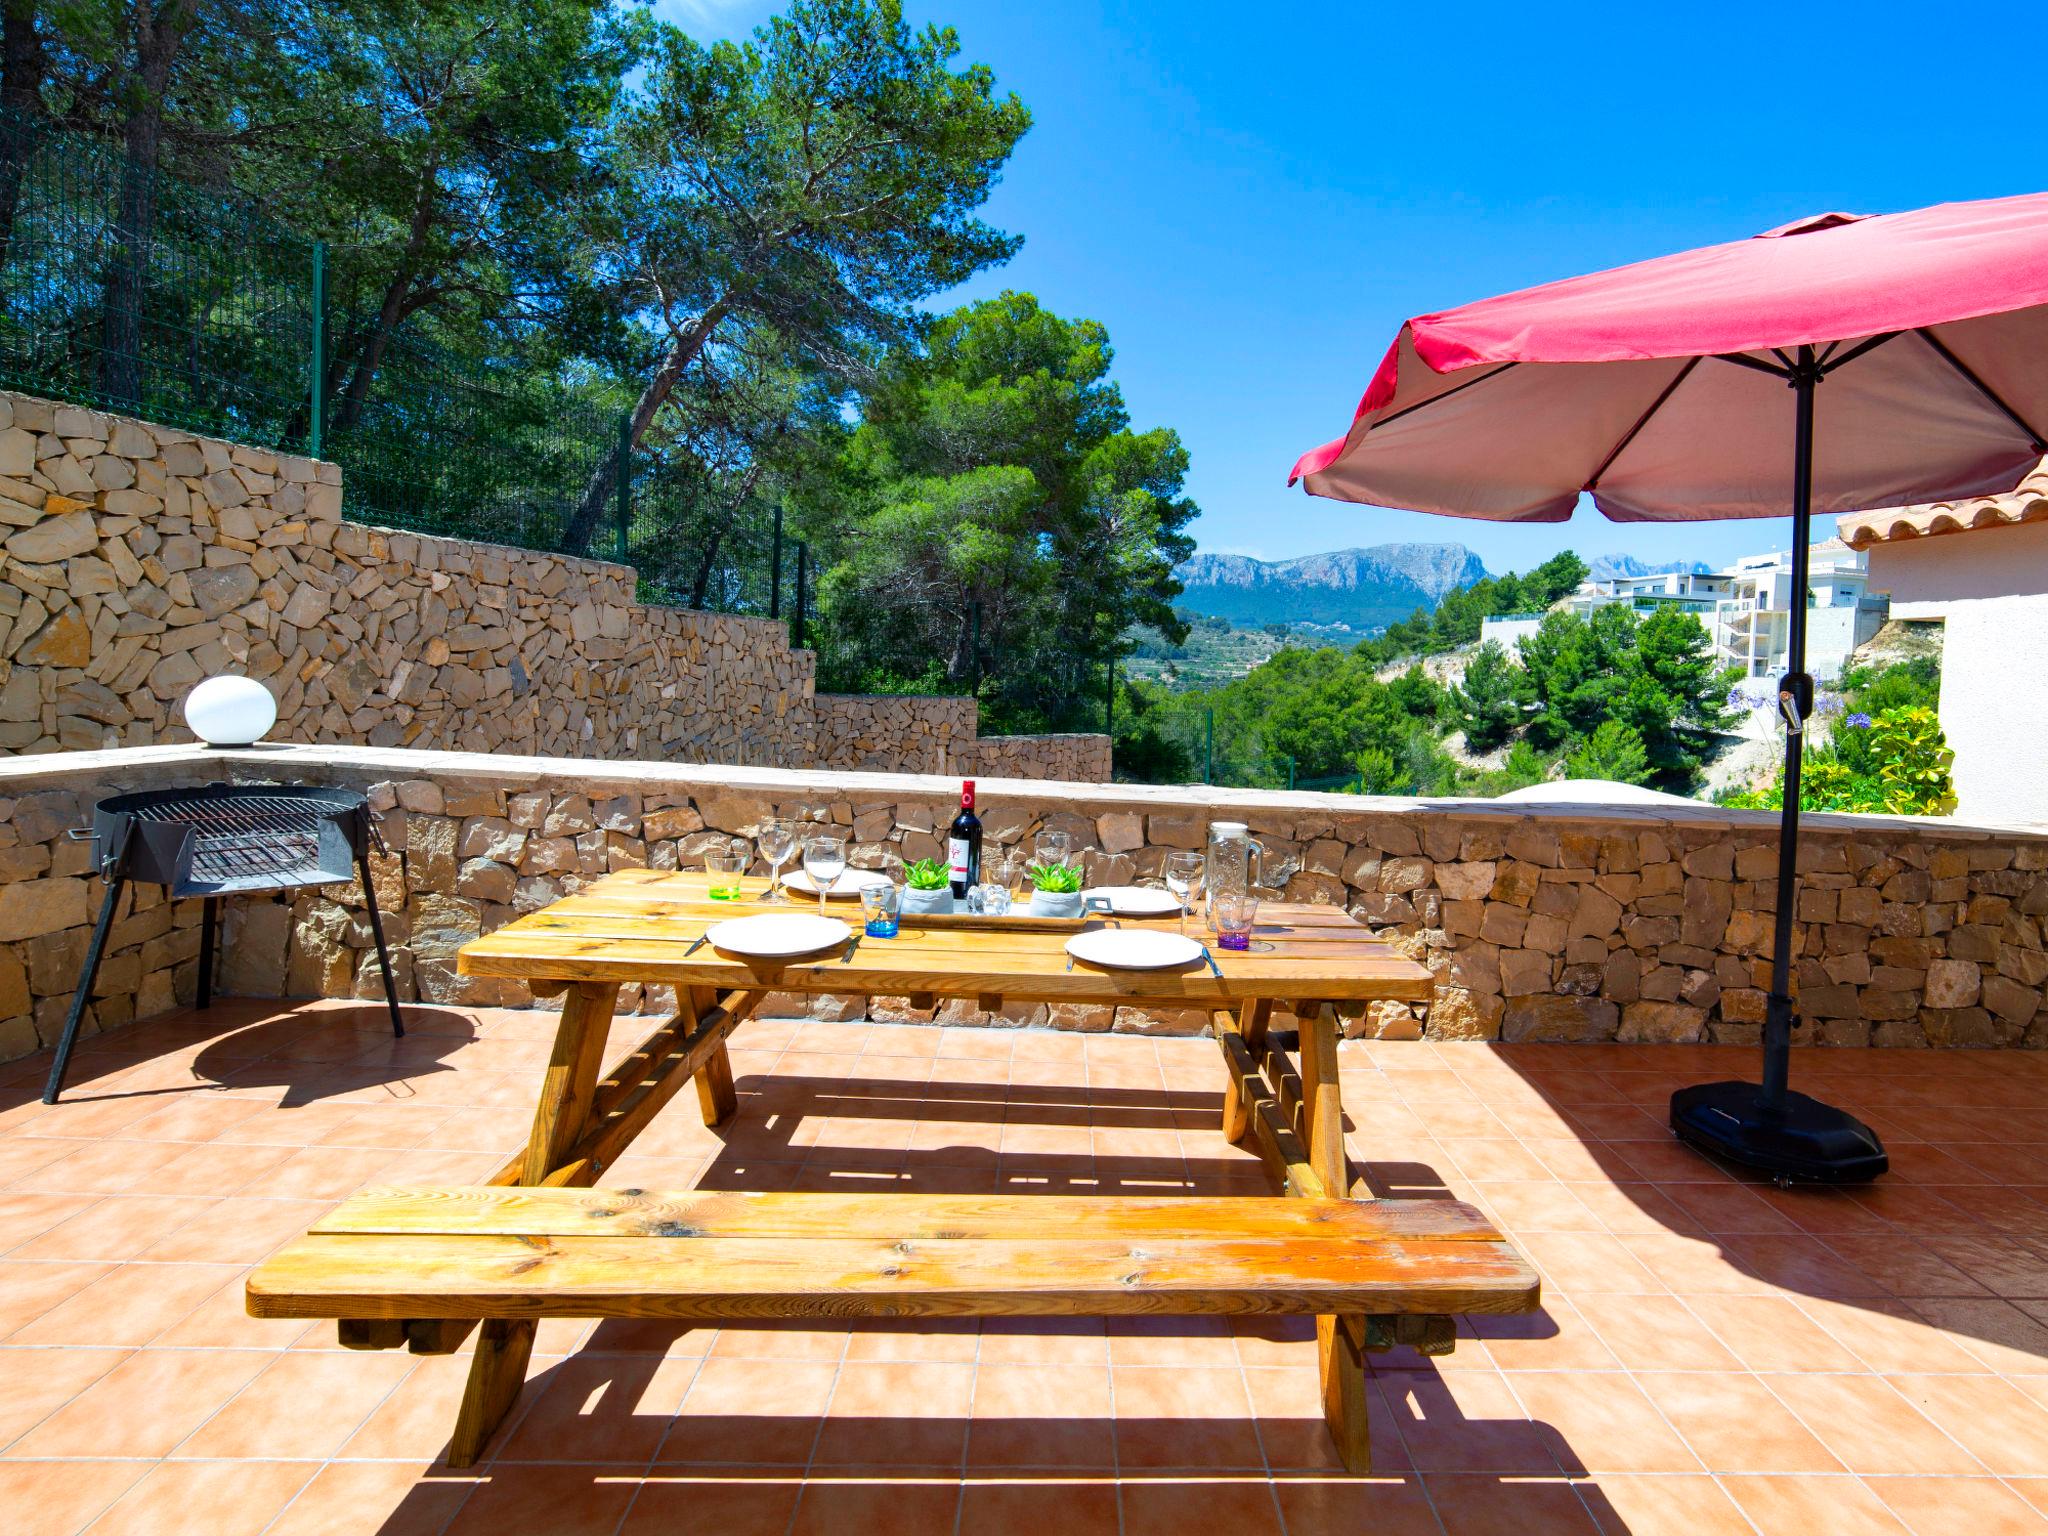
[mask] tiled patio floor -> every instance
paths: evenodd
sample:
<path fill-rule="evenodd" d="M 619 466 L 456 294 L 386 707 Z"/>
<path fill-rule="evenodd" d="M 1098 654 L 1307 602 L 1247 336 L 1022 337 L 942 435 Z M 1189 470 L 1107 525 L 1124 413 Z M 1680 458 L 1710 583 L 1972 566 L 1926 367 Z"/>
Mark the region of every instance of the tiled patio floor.
<path fill-rule="evenodd" d="M 467 1361 L 338 1350 L 332 1326 L 251 1321 L 240 1300 L 245 1269 L 358 1186 L 482 1178 L 521 1140 L 552 1022 L 543 1015 L 422 1009 L 399 1045 L 367 1007 L 231 1003 L 107 1036 L 80 1055 L 69 1102 L 47 1111 L 35 1100 L 46 1057 L 0 1068 L 0 1532 L 42 1533 L 537 1533 L 771 1532 L 1290 1533 L 1999 1533 L 2048 1528 L 2048 1057 L 2022 1054 L 1802 1053 L 1794 1081 L 1860 1112 L 1890 1142 L 1895 1172 L 1866 1192 L 1787 1194 L 1733 1180 L 1672 1143 L 1659 1117 L 1673 1085 L 1751 1069 L 1750 1053 L 1682 1047 L 1347 1045 L 1342 1056 L 1353 1153 L 1385 1195 L 1457 1194 L 1489 1209 L 1545 1275 L 1544 1314 L 1477 1326 L 1450 1359 L 1379 1358 L 1372 1480 L 1334 1475 L 1322 1432 L 1307 1326 L 971 1324 L 839 1329 L 544 1325 L 528 1392 L 486 1466 L 459 1475 L 436 1465 Z M 1209 1042 L 760 1021 L 735 1037 L 743 1114 L 726 1136 L 704 1130 L 686 1093 L 607 1180 L 652 1187 L 1263 1190 L 1258 1168 L 1216 1135 L 1221 1068 Z"/>

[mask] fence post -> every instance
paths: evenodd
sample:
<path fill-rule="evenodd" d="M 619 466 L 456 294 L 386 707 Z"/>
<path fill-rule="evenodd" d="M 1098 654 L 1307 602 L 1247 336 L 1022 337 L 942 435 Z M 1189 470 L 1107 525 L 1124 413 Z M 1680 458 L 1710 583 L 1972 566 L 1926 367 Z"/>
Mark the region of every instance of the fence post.
<path fill-rule="evenodd" d="M 623 563 L 629 558 L 629 532 L 631 516 L 632 418 L 630 412 L 621 417 L 619 429 L 618 452 L 618 466 L 616 474 L 616 558 Z"/>
<path fill-rule="evenodd" d="M 1113 649 L 1106 664 L 1105 715 L 1105 734 L 1113 737 L 1114 704 L 1116 680 L 1116 656 Z"/>
<path fill-rule="evenodd" d="M 324 241 L 314 240 L 311 251 L 310 384 L 310 421 L 308 433 L 308 455 L 317 460 L 322 456 L 324 440 L 326 294 L 326 250 Z"/>
<path fill-rule="evenodd" d="M 1205 765 L 1204 782 L 1213 784 L 1214 780 L 1214 707 L 1208 707 L 1205 711 Z"/>
<path fill-rule="evenodd" d="M 1295 787 L 1296 773 L 1296 764 L 1293 756 L 1289 754 L 1286 758 L 1287 768 L 1287 787 L 1289 791 L 1293 791 Z"/>
<path fill-rule="evenodd" d="M 779 619 L 781 606 L 783 529 L 783 510 L 779 502 L 774 511 L 771 547 L 771 577 L 769 615 L 770 619 Z"/>
<path fill-rule="evenodd" d="M 805 610 L 807 591 L 808 561 L 807 542 L 799 540 L 797 544 L 792 649 L 805 649 Z"/>
<path fill-rule="evenodd" d="M 980 657 L 982 607 L 980 599 L 973 599 L 970 608 L 970 682 L 972 691 L 978 698 L 978 688 L 980 677 Z"/>

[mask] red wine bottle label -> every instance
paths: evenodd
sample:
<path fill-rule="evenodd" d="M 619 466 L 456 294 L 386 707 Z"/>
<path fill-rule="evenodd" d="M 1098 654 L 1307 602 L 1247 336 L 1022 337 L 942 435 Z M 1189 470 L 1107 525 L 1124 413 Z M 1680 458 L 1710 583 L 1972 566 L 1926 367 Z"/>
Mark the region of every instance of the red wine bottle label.
<path fill-rule="evenodd" d="M 971 852 L 969 840 L 961 837 L 949 838 L 948 849 L 951 880 L 956 883 L 969 881 L 971 872 Z"/>

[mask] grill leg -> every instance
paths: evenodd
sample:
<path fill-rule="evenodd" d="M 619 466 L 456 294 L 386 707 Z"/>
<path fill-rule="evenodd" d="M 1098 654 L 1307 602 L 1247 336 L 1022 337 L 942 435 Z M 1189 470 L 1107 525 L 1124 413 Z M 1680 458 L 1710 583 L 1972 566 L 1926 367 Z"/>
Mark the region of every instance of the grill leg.
<path fill-rule="evenodd" d="M 55 1104 L 58 1100 L 70 1058 L 103 954 L 123 882 L 121 874 L 113 873 L 107 879 L 105 895 L 43 1097 L 44 1104 Z"/>
<path fill-rule="evenodd" d="M 214 956 L 217 945 L 218 897 L 208 896 L 202 900 L 202 918 L 196 992 L 196 1006 L 203 1010 L 210 1007 Z"/>
<path fill-rule="evenodd" d="M 387 1004 L 395 1037 L 402 1037 L 405 1032 L 387 945 L 374 891 L 372 875 L 367 858 L 358 858 L 358 870 L 365 896 L 367 913 L 378 953 L 380 968 L 386 990 Z"/>

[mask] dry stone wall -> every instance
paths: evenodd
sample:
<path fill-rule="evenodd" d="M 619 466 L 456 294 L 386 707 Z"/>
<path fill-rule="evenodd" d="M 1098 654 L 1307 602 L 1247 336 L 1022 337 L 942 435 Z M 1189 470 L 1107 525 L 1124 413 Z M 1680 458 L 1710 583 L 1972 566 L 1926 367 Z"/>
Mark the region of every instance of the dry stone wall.
<path fill-rule="evenodd" d="M 1111 779 L 1112 745 L 1109 735 L 1097 733 L 1061 733 L 977 738 L 954 753 L 954 771 L 963 775 L 978 775 L 990 778 L 1033 778 L 1085 783 L 1103 783 Z"/>
<path fill-rule="evenodd" d="M 1439 982 L 1430 1006 L 1377 1003 L 1346 1021 L 1352 1034 L 1452 1040 L 1755 1041 L 1768 982 L 1776 818 L 1713 808 L 1513 807 L 1478 801 L 1414 802 L 1221 790 L 1037 784 L 989 778 L 982 818 L 993 847 L 1023 846 L 1044 825 L 1070 831 L 1097 883 L 1154 875 L 1168 849 L 1204 847 L 1210 819 L 1247 819 L 1265 844 L 1273 894 L 1342 905 L 1431 968 Z M 858 867 L 934 855 L 954 801 L 951 778 L 719 769 L 298 746 L 267 752 L 137 751 L 0 762 L 0 1058 L 55 1039 L 100 896 L 87 845 L 64 837 L 102 793 L 217 780 L 333 783 L 363 789 L 380 809 L 389 853 L 374 869 L 405 997 L 445 1003 L 526 1003 L 519 987 L 454 974 L 460 944 L 620 868 L 686 866 L 778 813 L 847 835 Z M 1843 1046 L 2044 1046 L 2048 973 L 2048 834 L 1905 819 L 1815 816 L 1804 852 L 1795 939 L 1800 1041 Z M 231 902 L 224 953 L 228 989 L 263 995 L 376 996 L 380 989 L 359 889 L 344 885 L 282 899 Z M 107 1028 L 191 998 L 199 907 L 138 886 L 122 901 L 90 1018 Z M 1086 1030 L 1195 1031 L 1204 1015 L 1018 1004 L 990 1017 L 966 1001 L 920 1011 L 903 998 L 776 1000 L 819 1016 L 1044 1024 Z"/>
<path fill-rule="evenodd" d="M 339 467 L 0 391 L 0 752 L 45 752 L 190 741 L 176 706 L 201 677 L 229 671 L 261 679 L 280 700 L 275 740 L 782 766 L 813 763 L 943 773 L 956 746 L 975 740 L 975 706 L 970 699 L 813 699 L 815 655 L 791 648 L 782 622 L 636 604 L 634 570 L 623 565 L 346 524 Z M 1009 749 L 1005 771 L 1053 778 L 1070 760 L 1060 751 L 1038 766 L 1028 744 Z"/>

